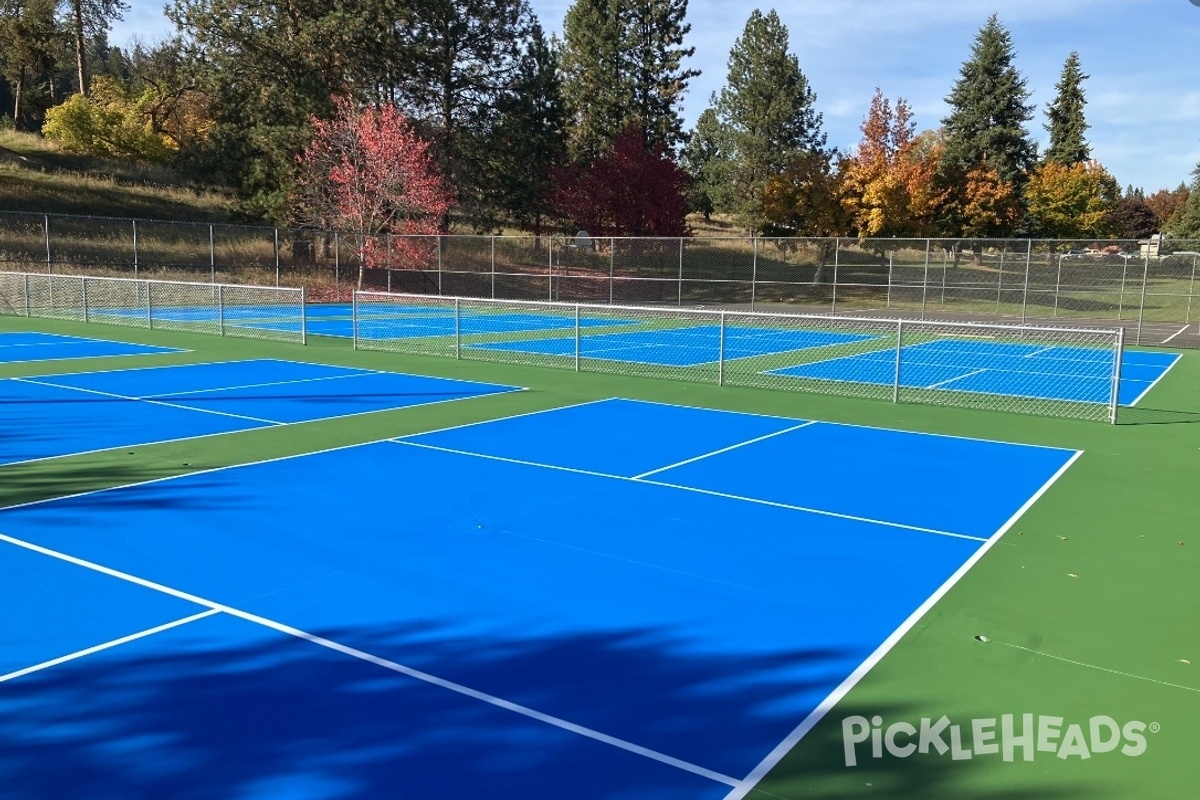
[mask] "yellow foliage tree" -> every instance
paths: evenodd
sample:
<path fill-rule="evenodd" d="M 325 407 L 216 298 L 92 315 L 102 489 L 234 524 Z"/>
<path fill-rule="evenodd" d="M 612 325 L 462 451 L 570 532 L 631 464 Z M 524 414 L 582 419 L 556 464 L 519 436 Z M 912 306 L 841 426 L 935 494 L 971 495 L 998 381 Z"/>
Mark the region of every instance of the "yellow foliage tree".
<path fill-rule="evenodd" d="M 1067 165 L 1047 161 L 1031 173 L 1025 194 L 1031 232 L 1040 237 L 1063 239 L 1087 239 L 1102 238 L 1109 235 L 1110 217 L 1121 197 L 1121 190 L 1115 179 L 1102 165 L 1094 160 Z"/>
<path fill-rule="evenodd" d="M 140 100 L 134 98 L 111 78 L 100 76 L 93 79 L 90 96 L 75 94 L 63 103 L 48 110 L 42 132 L 45 137 L 59 142 L 65 151 L 93 156 L 129 158 L 152 161 L 164 161 L 177 147 L 171 139 L 158 132 Z"/>

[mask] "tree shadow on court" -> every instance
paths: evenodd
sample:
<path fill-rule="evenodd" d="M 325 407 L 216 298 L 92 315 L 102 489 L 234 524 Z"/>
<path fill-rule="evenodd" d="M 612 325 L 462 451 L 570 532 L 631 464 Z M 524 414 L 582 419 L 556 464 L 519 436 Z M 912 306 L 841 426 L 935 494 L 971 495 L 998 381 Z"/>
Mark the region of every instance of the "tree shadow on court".
<path fill-rule="evenodd" d="M 319 797 L 326 798 L 722 798 L 729 787 L 686 771 L 357 658 L 222 614 L 0 684 L 0 794 L 11 800 L 54 797 L 149 798 Z M 457 637 L 433 624 L 403 631 L 329 630 L 320 635 L 384 653 L 401 639 L 420 644 L 427 662 L 466 661 L 463 676 L 518 676 L 525 687 L 507 699 L 618 738 L 623 730 L 648 730 L 656 751 L 715 770 L 714 760 L 745 764 L 739 778 L 775 745 L 721 727 L 719 720 L 741 720 L 749 729 L 761 722 L 785 734 L 800 720 L 779 712 L 780 703 L 815 686 L 760 678 L 791 663 L 805 663 L 817 672 L 838 654 L 806 651 L 735 657 L 689 653 L 668 637 L 648 630 L 585 635 L 487 639 Z M 912 720 L 931 713 L 901 706 L 860 708 L 843 704 L 802 743 L 753 797 L 963 797 L 960 780 L 972 766 L 944 758 L 867 760 L 852 771 L 844 765 L 839 720 L 852 714 Z M 1008 790 L 970 795 L 988 800 L 1065 797 L 1044 791 L 1021 793 Z M 588 691 L 588 683 L 608 684 L 606 693 Z M 738 677 L 748 673 L 761 677 L 750 685 Z M 627 689 L 614 697 L 613 680 Z"/>
<path fill-rule="evenodd" d="M 0 466 L 0 508 L 86 492 L 113 486 L 122 486 L 166 477 L 186 472 L 187 468 L 177 464 L 147 463 L 135 457 L 129 457 L 124 464 L 113 456 L 102 461 L 76 460 L 72 462 L 56 459 L 39 462 Z"/>

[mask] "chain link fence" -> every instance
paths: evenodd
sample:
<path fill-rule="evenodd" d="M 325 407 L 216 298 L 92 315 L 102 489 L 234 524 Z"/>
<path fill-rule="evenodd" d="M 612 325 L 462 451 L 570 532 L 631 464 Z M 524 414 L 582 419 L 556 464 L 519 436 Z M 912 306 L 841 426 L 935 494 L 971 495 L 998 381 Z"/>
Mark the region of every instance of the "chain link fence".
<path fill-rule="evenodd" d="M 218 335 L 306 343 L 305 297 L 303 288 L 282 288 L 219 284 L 35 273 L 0 272 L 0 314 L 213 334 Z"/>
<path fill-rule="evenodd" d="M 245 226 L 16 213 L 0 213 L 0 262 L 24 271 L 306 288 L 310 302 L 348 301 L 355 289 L 448 296 L 815 313 L 886 315 L 893 318 L 1064 324 L 1079 327 L 1124 327 L 1132 344 L 1200 347 L 1200 300 L 1195 279 L 1200 268 L 1200 241 L 1085 241 L 1009 239 L 695 238 L 667 239 L 572 236 L 489 236 L 367 237 L 346 233 Z M 375 254 L 376 268 L 364 268 L 367 252 Z"/>
<path fill-rule="evenodd" d="M 1119 395 L 1123 330 L 1004 325 L 540 301 L 521 301 L 355 292 L 353 308 L 355 348 L 743 386 L 802 391 L 903 402 L 916 402 L 1115 422 Z"/>

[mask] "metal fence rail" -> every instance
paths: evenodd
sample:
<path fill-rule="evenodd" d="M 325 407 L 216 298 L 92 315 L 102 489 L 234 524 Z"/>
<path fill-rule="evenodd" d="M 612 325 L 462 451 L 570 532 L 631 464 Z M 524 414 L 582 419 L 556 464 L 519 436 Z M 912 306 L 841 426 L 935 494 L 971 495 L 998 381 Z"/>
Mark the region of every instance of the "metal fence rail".
<path fill-rule="evenodd" d="M 18 213 L 0 213 L 0 261 L 21 270 L 217 283 L 306 287 L 310 303 L 349 299 L 353 289 L 468 297 L 801 312 L 878 313 L 907 318 L 1062 324 L 1084 327 L 1124 327 L 1130 344 L 1200 347 L 1200 240 L 1155 243 L 1121 240 L 765 238 L 735 237 L 660 238 L 492 236 L 366 237 L 350 233 L 232 225 Z M 364 267 L 366 251 L 384 254 L 375 268 Z"/>
<path fill-rule="evenodd" d="M 283 288 L 33 273 L 0 272 L 0 314 L 71 320 L 94 323 L 214 334 L 218 335 L 306 343 L 305 292 L 303 288 Z"/>
<path fill-rule="evenodd" d="M 927 403 L 1116 422 L 1123 331 L 1119 329 L 1064 328 L 596 304 L 503 300 L 355 291 L 353 309 L 355 349 L 378 350 L 755 387 L 813 392 L 905 402 Z"/>

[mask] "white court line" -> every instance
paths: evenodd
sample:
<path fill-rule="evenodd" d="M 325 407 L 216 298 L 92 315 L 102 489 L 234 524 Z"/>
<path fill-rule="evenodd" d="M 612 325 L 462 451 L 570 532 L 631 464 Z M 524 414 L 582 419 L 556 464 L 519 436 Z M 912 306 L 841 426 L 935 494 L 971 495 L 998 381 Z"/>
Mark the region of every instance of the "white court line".
<path fill-rule="evenodd" d="M 1030 358 L 1039 354 L 1050 351 L 1056 349 L 1059 345 L 1055 345 L 1051 346 L 1048 346 L 1029 353 L 1021 357 L 1023 358 Z"/>
<path fill-rule="evenodd" d="M 219 610 L 211 608 L 209 610 L 167 623 L 53 659 L 0 676 L 1 683 L 84 657 L 96 653 L 184 625 L 218 614 Z"/>
<path fill-rule="evenodd" d="M 561 729 L 729 786 L 738 786 L 737 779 L 568 721 L 431 674 L 304 631 L 295 627 L 108 567 L 2 534 L 0 540 L 25 549 L 206 607 L 213 613 L 221 612 L 415 679 Z"/>
<path fill-rule="evenodd" d="M 996 644 L 1027 652 L 1037 656 L 1042 657 L 1115 675 L 1191 692 L 1200 693 L 1200 688 L 1191 687 L 1150 678 L 1130 673 L 1124 672 L 1054 655 L 1019 645 L 993 640 L 992 641 Z"/>
<path fill-rule="evenodd" d="M 541 409 L 467 423 L 460 424 L 426 431 L 422 431 L 397 437 L 388 437 L 388 440 L 400 442 L 412 437 L 457 430 L 484 425 L 491 423 L 512 420 L 562 410 L 585 407 L 591 405 L 610 402 L 615 398 L 602 398 L 561 406 L 557 406 L 547 409 Z"/>
<path fill-rule="evenodd" d="M 1192 324 L 1189 324 L 1184 326 L 1178 331 L 1162 341 L 1163 344 L 1169 343 L 1177 337 L 1189 330 Z"/>
<path fill-rule="evenodd" d="M 1149 384 L 1127 407 L 1133 407 L 1145 397 L 1168 373 L 1178 362 L 1182 358 L 1181 354 L 1177 354 L 1171 362 L 1159 375 L 1156 379 Z"/>
<path fill-rule="evenodd" d="M 494 461 L 608 479 L 663 487 L 795 511 L 935 535 L 981 542 L 987 542 L 986 538 L 901 523 L 858 516 L 748 497 L 683 485 L 612 474 L 576 468 L 541 463 L 438 446 L 398 439 L 391 439 L 395 443 L 426 449 Z"/>
<path fill-rule="evenodd" d="M 1027 511 L 1074 463 L 1084 451 L 1075 451 L 1074 455 L 1053 475 L 1010 517 L 1008 521 L 923 603 L 865 660 L 836 688 L 726 796 L 723 800 L 742 800 L 850 691 L 856 684 L 880 662 L 883 658 L 1003 536 Z"/>
<path fill-rule="evenodd" d="M 89 389 L 78 387 L 70 387 L 29 378 L 16 377 L 10 379 L 18 382 L 69 390 L 135 402 L 141 402 L 173 408 L 239 419 L 277 426 L 285 424 L 281 422 L 262 418 L 204 408 L 200 408 L 146 398 L 133 397 L 94 389 Z"/>
<path fill-rule="evenodd" d="M 246 389 L 271 387 L 359 377 L 380 374 L 372 370 L 355 373 L 263 382 L 230 386 L 224 386 L 205 389 L 196 389 L 139 396 L 132 399 L 153 399 L 157 400 L 163 398 L 214 392 L 225 392 Z"/>
<path fill-rule="evenodd" d="M 695 462 L 736 449 L 813 425 L 816 421 L 807 421 L 798 425 L 745 441 L 672 464 L 643 473 L 639 475 L 632 476 L 632 480 L 640 480 L 656 474 Z"/>
<path fill-rule="evenodd" d="M 971 377 L 988 371 L 987 367 L 963 374 L 923 387 L 925 389 L 935 389 L 956 381 Z M 1021 374 L 1025 373 L 1017 373 Z"/>

